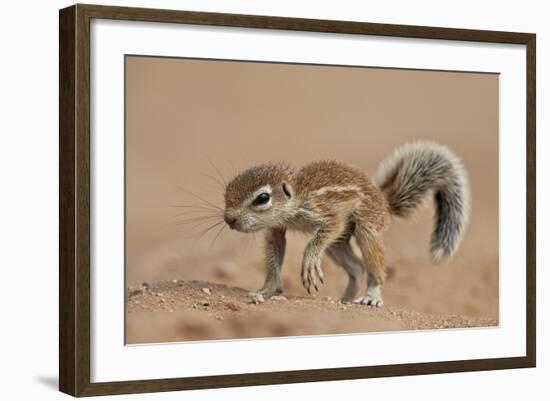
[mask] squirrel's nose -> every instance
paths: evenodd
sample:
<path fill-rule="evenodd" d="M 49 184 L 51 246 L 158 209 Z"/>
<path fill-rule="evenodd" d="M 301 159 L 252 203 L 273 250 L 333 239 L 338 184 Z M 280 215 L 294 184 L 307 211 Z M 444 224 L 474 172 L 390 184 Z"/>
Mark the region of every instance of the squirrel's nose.
<path fill-rule="evenodd" d="M 233 216 L 226 214 L 225 213 L 224 218 L 225 222 L 229 225 L 231 229 L 233 229 L 235 224 L 237 220 L 237 218 Z"/>

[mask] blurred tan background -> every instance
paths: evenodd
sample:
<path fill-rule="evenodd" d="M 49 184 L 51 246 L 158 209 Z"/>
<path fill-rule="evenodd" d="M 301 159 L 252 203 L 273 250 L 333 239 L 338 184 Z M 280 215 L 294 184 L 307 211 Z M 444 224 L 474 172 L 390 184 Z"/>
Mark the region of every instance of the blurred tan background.
<path fill-rule="evenodd" d="M 385 305 L 426 313 L 498 318 L 498 75 L 489 74 L 214 61 L 130 56 L 126 58 L 126 269 L 127 287 L 162 280 L 200 280 L 236 286 L 251 290 L 259 288 L 263 282 L 262 235 L 253 236 L 224 230 L 214 242 L 215 230 L 198 240 L 190 237 L 209 225 L 177 224 L 192 215 L 177 215 L 187 210 L 175 206 L 203 204 L 186 190 L 223 208 L 223 190 L 210 176 L 218 176 L 217 168 L 226 181 L 237 171 L 265 161 L 286 161 L 297 167 L 315 159 L 330 158 L 345 161 L 373 175 L 378 165 L 395 147 L 414 139 L 430 139 L 449 146 L 461 157 L 470 177 L 472 197 L 471 221 L 461 247 L 453 260 L 440 266 L 432 266 L 427 255 L 433 216 L 431 200 L 409 221 L 394 220 L 385 237 L 390 277 L 385 289 Z M 302 253 L 307 237 L 290 233 L 284 268 L 285 293 L 304 296 L 299 277 Z M 318 296 L 340 297 L 346 282 L 346 274 L 326 258 L 323 263 L 327 279 Z"/>

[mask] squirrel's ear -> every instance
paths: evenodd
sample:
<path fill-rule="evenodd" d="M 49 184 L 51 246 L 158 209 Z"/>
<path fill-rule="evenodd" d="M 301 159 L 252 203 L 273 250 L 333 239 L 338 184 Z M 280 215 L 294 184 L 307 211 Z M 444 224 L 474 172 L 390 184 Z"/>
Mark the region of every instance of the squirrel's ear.
<path fill-rule="evenodd" d="M 288 198 L 290 199 L 292 196 L 290 189 L 290 188 L 287 183 L 283 182 L 282 187 L 283 191 Z"/>

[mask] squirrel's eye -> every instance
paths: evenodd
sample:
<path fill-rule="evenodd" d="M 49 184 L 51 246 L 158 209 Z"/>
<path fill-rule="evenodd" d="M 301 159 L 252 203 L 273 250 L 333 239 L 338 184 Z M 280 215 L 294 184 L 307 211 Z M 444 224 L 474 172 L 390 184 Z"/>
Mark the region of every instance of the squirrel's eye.
<path fill-rule="evenodd" d="M 268 193 L 261 193 L 254 199 L 253 204 L 256 205 L 262 205 L 267 203 L 270 199 L 270 194 Z"/>

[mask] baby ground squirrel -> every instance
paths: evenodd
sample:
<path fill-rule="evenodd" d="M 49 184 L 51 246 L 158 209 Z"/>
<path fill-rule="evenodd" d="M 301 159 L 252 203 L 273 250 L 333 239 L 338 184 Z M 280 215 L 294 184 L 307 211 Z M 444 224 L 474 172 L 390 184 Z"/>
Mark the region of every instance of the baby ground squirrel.
<path fill-rule="evenodd" d="M 281 269 L 285 252 L 286 241 L 285 236 L 286 230 L 296 230 L 313 236 L 305 248 L 301 273 L 302 284 L 310 292 L 323 282 L 324 275 L 321 266 L 321 258 L 324 252 L 347 272 L 350 279 L 341 300 L 379 307 L 383 305 L 382 288 L 385 277 L 385 265 L 382 234 L 389 222 L 390 215 L 406 217 L 421 203 L 426 194 L 433 193 L 436 210 L 435 227 L 431 239 L 431 258 L 436 263 L 453 254 L 457 248 L 468 221 L 469 213 L 469 187 L 466 173 L 458 157 L 445 146 L 429 142 L 413 142 L 398 148 L 380 167 L 374 182 L 361 171 L 336 161 L 315 161 L 296 171 L 286 164 L 264 164 L 247 169 L 236 176 L 226 185 L 224 220 L 233 229 L 242 232 L 266 231 L 266 277 L 264 285 L 258 292 L 266 297 L 282 293 Z M 366 296 L 355 299 L 364 270 L 368 273 Z M 354 236 L 363 258 L 357 257 L 350 245 L 350 238 Z"/>

